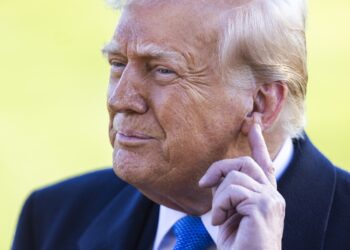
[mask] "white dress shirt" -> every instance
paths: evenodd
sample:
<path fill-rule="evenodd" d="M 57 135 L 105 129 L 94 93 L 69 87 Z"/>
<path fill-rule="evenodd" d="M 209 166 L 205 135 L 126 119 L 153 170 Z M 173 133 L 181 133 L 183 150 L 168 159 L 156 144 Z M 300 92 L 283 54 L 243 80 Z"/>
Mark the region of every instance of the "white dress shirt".
<path fill-rule="evenodd" d="M 156 236 L 153 247 L 153 250 L 171 250 L 175 245 L 176 237 L 171 229 L 176 222 L 183 217 L 187 215 L 186 214 L 173 209 L 161 205 L 160 207 L 158 224 Z M 289 137 L 283 145 L 281 149 L 273 162 L 276 170 L 275 173 L 277 179 L 280 178 L 287 168 L 292 158 L 293 154 L 293 146 L 292 141 Z M 201 216 L 202 221 L 204 225 L 211 237 L 215 243 L 217 242 L 218 230 L 218 226 L 213 226 L 211 223 L 211 210 L 205 214 Z"/>

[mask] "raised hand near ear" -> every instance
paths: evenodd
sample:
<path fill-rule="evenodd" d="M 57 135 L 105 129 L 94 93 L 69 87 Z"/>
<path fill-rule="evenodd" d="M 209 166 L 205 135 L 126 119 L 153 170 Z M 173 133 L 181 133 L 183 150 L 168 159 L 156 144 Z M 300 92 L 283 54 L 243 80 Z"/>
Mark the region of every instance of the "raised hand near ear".
<path fill-rule="evenodd" d="M 213 192 L 212 213 L 212 221 L 213 225 L 219 225 L 219 233 L 217 245 L 218 249 L 261 250 L 276 250 L 281 248 L 285 211 L 285 202 L 282 196 L 278 193 L 274 173 L 274 168 L 268 152 L 266 144 L 263 137 L 260 125 L 254 122 L 249 131 L 248 136 L 252 157 L 241 157 L 233 159 L 228 159 L 214 162 L 199 182 L 200 187 L 212 188 Z"/>

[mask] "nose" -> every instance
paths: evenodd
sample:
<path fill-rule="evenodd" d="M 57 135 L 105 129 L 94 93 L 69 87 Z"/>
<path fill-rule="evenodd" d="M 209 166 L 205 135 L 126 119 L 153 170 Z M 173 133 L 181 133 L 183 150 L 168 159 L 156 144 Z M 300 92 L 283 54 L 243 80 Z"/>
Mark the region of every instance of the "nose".
<path fill-rule="evenodd" d="M 141 89 L 142 84 L 142 80 L 137 78 L 137 75 L 127 68 L 126 67 L 123 73 L 119 80 L 114 79 L 111 76 L 108 92 L 108 109 L 113 113 L 135 113 L 142 114 L 148 111 L 148 107 L 144 95 Z"/>

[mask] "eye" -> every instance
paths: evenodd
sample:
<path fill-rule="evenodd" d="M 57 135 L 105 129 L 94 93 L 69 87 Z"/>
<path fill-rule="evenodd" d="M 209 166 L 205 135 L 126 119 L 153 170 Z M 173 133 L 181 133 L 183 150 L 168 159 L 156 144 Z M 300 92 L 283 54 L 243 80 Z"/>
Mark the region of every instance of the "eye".
<path fill-rule="evenodd" d="M 154 67 L 153 72 L 153 76 L 156 81 L 161 84 L 167 84 L 174 83 L 175 80 L 179 77 L 176 71 L 167 67 L 162 65 L 163 66 L 158 66 Z"/>
<path fill-rule="evenodd" d="M 109 60 L 110 66 L 111 64 L 111 73 L 113 76 L 118 78 L 121 77 L 126 66 L 126 63 L 123 62 L 119 60 L 114 59 L 110 59 L 112 60 Z"/>
<path fill-rule="evenodd" d="M 156 73 L 164 74 L 165 75 L 174 74 L 176 73 L 172 70 L 165 68 L 159 68 L 155 70 L 158 72 Z"/>
<path fill-rule="evenodd" d="M 111 60 L 110 63 L 111 66 L 113 67 L 120 68 L 124 68 L 126 66 L 125 63 L 123 63 L 119 61 L 115 60 Z"/>

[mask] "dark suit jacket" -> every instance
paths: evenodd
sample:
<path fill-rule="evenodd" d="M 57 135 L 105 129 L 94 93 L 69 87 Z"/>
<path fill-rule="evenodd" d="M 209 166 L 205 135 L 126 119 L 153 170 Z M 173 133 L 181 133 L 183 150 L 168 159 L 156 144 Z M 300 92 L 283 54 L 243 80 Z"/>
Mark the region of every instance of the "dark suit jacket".
<path fill-rule="evenodd" d="M 68 180 L 33 193 L 26 202 L 20 217 L 13 245 L 13 250 L 36 249 L 62 250 L 77 249 L 117 249 L 121 250 L 136 249 L 150 249 L 154 240 L 157 226 L 159 206 L 142 195 L 138 190 L 117 178 L 111 169 L 92 173 Z M 287 204 L 283 242 L 283 249 L 303 250 L 324 249 L 338 250 L 350 249 L 350 174 L 333 166 L 307 139 L 294 141 L 294 155 L 291 164 L 278 183 L 278 189 L 285 199 Z"/>

